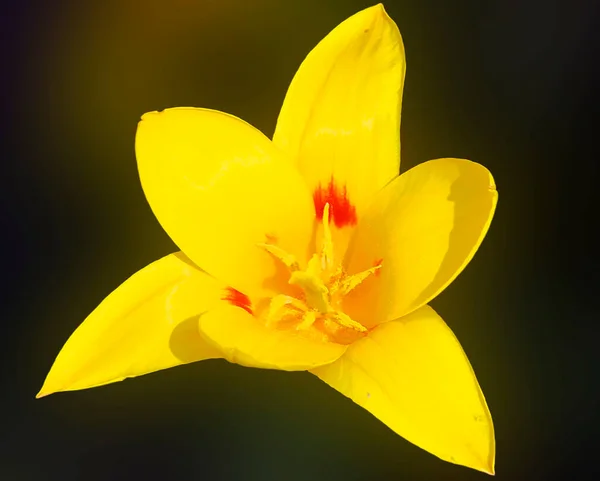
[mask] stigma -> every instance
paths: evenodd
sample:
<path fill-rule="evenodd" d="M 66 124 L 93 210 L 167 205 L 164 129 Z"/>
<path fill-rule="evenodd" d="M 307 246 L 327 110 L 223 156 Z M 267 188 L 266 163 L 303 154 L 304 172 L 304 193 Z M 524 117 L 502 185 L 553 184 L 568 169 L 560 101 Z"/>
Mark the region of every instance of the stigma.
<path fill-rule="evenodd" d="M 295 257 L 274 244 L 268 243 L 258 245 L 286 267 L 289 275 L 288 283 L 298 288 L 298 295 L 278 294 L 271 298 L 268 306 L 262 317 L 267 326 L 274 328 L 294 329 L 305 335 L 325 341 L 346 344 L 353 342 L 367 333 L 367 328 L 343 312 L 343 298 L 369 277 L 377 273 L 382 265 L 382 260 L 369 269 L 349 276 L 340 265 L 334 263 L 334 248 L 330 224 L 330 203 L 325 203 L 321 220 L 322 230 L 321 248 L 313 254 L 303 270 Z"/>

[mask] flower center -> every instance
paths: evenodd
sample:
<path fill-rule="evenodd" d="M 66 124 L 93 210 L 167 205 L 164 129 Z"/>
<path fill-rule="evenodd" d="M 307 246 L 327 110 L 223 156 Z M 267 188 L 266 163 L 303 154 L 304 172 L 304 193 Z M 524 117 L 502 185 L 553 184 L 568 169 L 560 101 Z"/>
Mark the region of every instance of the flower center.
<path fill-rule="evenodd" d="M 381 267 L 381 263 L 360 273 L 348 275 L 341 265 L 334 265 L 334 254 L 332 237 L 329 223 L 330 205 L 326 203 L 323 210 L 322 222 L 323 228 L 323 240 L 320 252 L 313 254 L 307 265 L 306 269 L 302 270 L 296 258 L 274 244 L 266 243 L 259 245 L 287 267 L 289 274 L 288 284 L 300 288 L 300 294 L 296 296 L 281 294 L 272 297 L 263 317 L 267 326 L 275 328 L 294 329 L 305 335 L 325 341 L 343 344 L 350 344 L 367 333 L 367 328 L 352 319 L 342 311 L 342 301 L 345 296 Z"/>

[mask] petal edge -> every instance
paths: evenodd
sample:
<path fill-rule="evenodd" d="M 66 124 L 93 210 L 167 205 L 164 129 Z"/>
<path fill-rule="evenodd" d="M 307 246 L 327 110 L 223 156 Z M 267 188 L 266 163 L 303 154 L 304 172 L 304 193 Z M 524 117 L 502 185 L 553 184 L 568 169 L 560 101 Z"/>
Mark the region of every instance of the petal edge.
<path fill-rule="evenodd" d="M 274 328 L 267 328 L 264 324 L 241 307 L 224 306 L 218 309 L 208 312 L 199 318 L 200 330 L 207 340 L 222 352 L 227 361 L 249 367 L 290 371 L 302 371 L 333 362 L 340 358 L 346 349 L 345 345 L 309 339 L 292 330 L 281 330 Z"/>

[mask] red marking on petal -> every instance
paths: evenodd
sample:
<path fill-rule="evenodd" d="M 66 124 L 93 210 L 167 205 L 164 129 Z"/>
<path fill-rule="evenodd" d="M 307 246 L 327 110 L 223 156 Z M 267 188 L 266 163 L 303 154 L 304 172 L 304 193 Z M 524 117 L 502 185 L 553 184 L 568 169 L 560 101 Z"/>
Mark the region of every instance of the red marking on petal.
<path fill-rule="evenodd" d="M 324 208 L 328 202 L 330 206 L 330 219 L 332 219 L 336 227 L 341 228 L 347 226 L 351 226 L 356 225 L 357 221 L 356 208 L 351 203 L 348 197 L 345 184 L 343 187 L 336 186 L 333 176 L 326 187 L 319 184 L 313 194 L 313 198 L 317 220 L 322 221 Z"/>
<path fill-rule="evenodd" d="M 253 314 L 251 302 L 248 296 L 241 292 L 229 286 L 226 290 L 226 296 L 220 299 L 226 301 L 233 305 L 241 308 L 245 310 L 250 314 Z"/>
<path fill-rule="evenodd" d="M 383 260 L 383 258 L 379 258 L 381 259 L 378 259 L 374 262 L 373 267 L 378 267 L 382 266 Z M 381 268 L 375 271 L 375 276 L 379 276 L 381 273 Z"/>

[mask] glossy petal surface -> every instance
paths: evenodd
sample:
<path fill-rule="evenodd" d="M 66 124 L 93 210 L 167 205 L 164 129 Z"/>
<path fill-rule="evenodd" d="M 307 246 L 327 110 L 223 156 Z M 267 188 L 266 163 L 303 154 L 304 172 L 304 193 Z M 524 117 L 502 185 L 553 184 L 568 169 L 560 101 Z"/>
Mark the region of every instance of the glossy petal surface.
<path fill-rule="evenodd" d="M 252 297 L 269 292 L 269 282 L 275 278 L 278 266 L 271 256 L 256 245 L 269 239 L 301 260 L 306 258 L 314 217 L 311 197 L 299 173 L 267 137 L 238 118 L 219 112 L 201 109 L 180 108 L 146 114 L 139 124 L 136 140 L 136 152 L 142 185 L 149 203 L 162 226 L 179 247 L 200 267 L 223 282 Z"/>
<path fill-rule="evenodd" d="M 278 121 L 273 142 L 290 154 L 297 163 L 311 190 L 321 198 L 337 191 L 338 208 L 330 201 L 333 219 L 339 228 L 347 225 L 360 216 L 376 192 L 399 173 L 400 153 L 400 110 L 405 70 L 404 51 L 401 37 L 397 27 L 380 4 L 357 13 L 339 25 L 312 50 L 301 65 L 288 90 Z M 357 210 L 353 216 L 346 204 Z"/>
<path fill-rule="evenodd" d="M 345 307 L 352 317 L 368 326 L 398 318 L 423 306 L 443 290 L 464 268 L 474 255 L 489 228 L 497 201 L 497 194 L 491 173 L 480 164 L 460 159 L 437 159 L 418 165 L 400 176 L 380 191 L 356 230 L 344 262 L 349 273 L 359 272 L 380 262 L 382 266 L 377 275 L 368 279 L 347 297 Z"/>
<path fill-rule="evenodd" d="M 46 395 L 59 391 L 75 390 L 93 387 L 199 360 L 222 357 L 219 351 L 204 341 L 198 330 L 197 324 L 199 315 L 219 302 L 223 289 L 219 283 L 198 269 L 181 253 L 169 255 L 149 265 L 132 276 L 108 296 L 84 321 L 75 331 L 63 347 L 55 361 L 38 396 Z"/>
<path fill-rule="evenodd" d="M 201 331 L 205 337 L 221 350 L 228 361 L 250 367 L 285 370 L 290 371 L 307 370 L 317 366 L 334 362 L 345 352 L 346 347 L 338 344 L 309 339 L 292 330 L 281 330 L 274 328 L 268 328 L 260 321 L 239 307 L 226 306 L 211 311 L 200 317 L 199 323 Z"/>
<path fill-rule="evenodd" d="M 492 420 L 484 398 L 469 362 L 458 341 L 443 320 L 430 307 L 426 306 L 401 319 L 382 324 L 373 330 L 370 335 L 349 347 L 344 356 L 332 364 L 311 371 L 332 387 L 336 389 L 370 412 L 394 431 L 416 445 L 447 461 L 489 473 L 494 471 L 495 446 Z"/>

